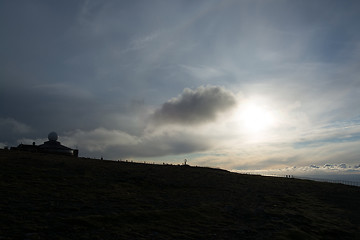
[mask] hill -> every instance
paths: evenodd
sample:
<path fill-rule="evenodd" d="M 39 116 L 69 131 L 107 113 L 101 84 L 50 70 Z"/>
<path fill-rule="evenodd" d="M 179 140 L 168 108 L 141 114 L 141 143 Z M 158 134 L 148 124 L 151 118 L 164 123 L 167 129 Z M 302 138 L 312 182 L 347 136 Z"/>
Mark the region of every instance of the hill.
<path fill-rule="evenodd" d="M 63 156 L 0 150 L 0 239 L 230 239 L 360 239 L 360 188 L 338 184 L 324 183 L 292 179 L 243 175 L 217 169 L 184 166 L 156 165 L 77 158 Z"/>

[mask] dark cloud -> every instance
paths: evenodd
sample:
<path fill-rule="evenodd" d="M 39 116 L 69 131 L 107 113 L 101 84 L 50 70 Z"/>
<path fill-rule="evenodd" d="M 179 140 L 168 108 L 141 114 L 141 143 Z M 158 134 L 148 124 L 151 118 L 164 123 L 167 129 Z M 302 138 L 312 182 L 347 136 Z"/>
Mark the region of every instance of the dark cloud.
<path fill-rule="evenodd" d="M 31 134 L 33 130 L 32 128 L 24 123 L 23 123 L 11 118 L 1 118 L 1 115 L 0 118 L 0 133 L 1 131 L 0 139 L 0 143 L 2 142 L 3 144 L 10 145 L 14 143 L 15 143 L 19 136 L 26 136 L 26 134 Z"/>
<path fill-rule="evenodd" d="M 172 99 L 163 104 L 162 107 L 155 112 L 153 118 L 158 123 L 193 124 L 199 124 L 212 121 L 216 119 L 218 113 L 224 112 L 233 107 L 236 103 L 235 95 L 221 87 L 215 86 L 207 86 L 205 87 L 200 87 L 195 90 L 193 90 L 186 88 L 180 96 Z"/>

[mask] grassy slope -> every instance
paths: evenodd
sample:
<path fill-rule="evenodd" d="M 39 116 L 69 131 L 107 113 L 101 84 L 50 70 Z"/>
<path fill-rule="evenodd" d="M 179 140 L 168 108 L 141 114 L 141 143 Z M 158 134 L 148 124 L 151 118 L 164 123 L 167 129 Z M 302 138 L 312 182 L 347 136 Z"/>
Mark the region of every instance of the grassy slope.
<path fill-rule="evenodd" d="M 214 169 L 179 166 L 153 165 L 104 161 L 50 155 L 13 152 L 0 150 L 0 239 L 230 239 L 360 239 L 360 206 L 360 188 L 335 184 L 289 179 L 242 175 Z"/>

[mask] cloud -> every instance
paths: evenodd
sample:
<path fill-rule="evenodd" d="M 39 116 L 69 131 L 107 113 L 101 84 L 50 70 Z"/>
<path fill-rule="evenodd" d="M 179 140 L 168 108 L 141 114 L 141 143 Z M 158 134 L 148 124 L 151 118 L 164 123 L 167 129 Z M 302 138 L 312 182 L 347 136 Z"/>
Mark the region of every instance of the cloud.
<path fill-rule="evenodd" d="M 136 145 L 139 141 L 137 137 L 128 134 L 122 131 L 116 130 L 110 130 L 103 128 L 99 128 L 89 131 L 77 130 L 69 134 L 72 136 L 66 137 L 64 142 L 70 145 L 79 145 L 79 147 L 84 147 L 84 149 L 90 152 L 105 151 L 109 148 L 113 146 L 129 146 Z"/>
<path fill-rule="evenodd" d="M 27 133 L 31 131 L 31 128 L 25 124 L 18 121 L 14 119 L 10 118 L 0 118 L 0 126 L 1 132 L 7 131 L 15 133 L 20 133 L 22 134 Z"/>
<path fill-rule="evenodd" d="M 111 130 L 103 128 L 98 128 L 88 131 L 76 130 L 76 131 L 65 133 L 64 136 L 60 136 L 59 139 L 64 145 L 71 147 L 77 147 L 80 151 L 80 155 L 84 156 L 91 155 L 89 156 L 100 155 L 107 155 L 104 157 L 113 158 L 153 157 L 179 154 L 195 152 L 209 149 L 211 146 L 210 141 L 206 141 L 205 136 L 197 136 L 193 131 L 182 129 L 163 129 L 146 133 L 140 137 L 134 136 L 119 130 Z M 35 142 L 42 142 L 39 139 Z"/>
<path fill-rule="evenodd" d="M 90 99 L 94 97 L 92 93 L 84 88 L 76 87 L 73 85 L 62 83 L 54 83 L 50 84 L 43 84 L 35 85 L 32 89 L 44 96 L 50 96 L 52 97 L 57 96 L 62 98 L 83 99 Z"/>
<path fill-rule="evenodd" d="M 193 90 L 186 88 L 181 95 L 164 103 L 161 108 L 155 111 L 153 118 L 157 123 L 164 124 L 189 124 L 194 125 L 214 121 L 219 113 L 221 113 L 235 106 L 236 102 L 235 96 L 229 91 L 221 87 L 215 86 L 209 86 L 203 87 L 203 86 Z"/>
<path fill-rule="evenodd" d="M 168 129 L 164 131 L 157 131 L 141 137 L 137 145 L 127 146 L 129 147 L 124 148 L 119 152 L 120 156 L 133 157 L 155 157 L 181 154 L 190 153 L 207 150 L 211 147 L 211 141 L 206 141 L 205 136 L 198 135 L 192 131 L 188 131 L 184 129 Z"/>
<path fill-rule="evenodd" d="M 15 143 L 19 136 L 25 136 L 34 133 L 34 129 L 27 124 L 14 119 L 15 118 L 1 118 L 0 116 L 0 133 L 1 131 L 0 138 L 0 143 L 1 141 L 0 147 L 5 145 L 10 146 Z"/>
<path fill-rule="evenodd" d="M 298 167 L 295 166 L 276 169 L 258 170 L 233 170 L 241 173 L 248 173 L 266 175 L 274 175 L 281 176 L 288 175 L 301 176 L 309 176 L 318 178 L 322 178 L 322 177 L 335 179 L 340 177 L 344 177 L 345 174 L 351 174 L 355 177 L 360 180 L 360 171 L 359 166 L 355 165 L 350 165 L 343 163 L 337 164 L 339 163 L 329 163 L 322 165 L 318 165 L 312 164 L 308 166 L 304 166 Z"/>
<path fill-rule="evenodd" d="M 182 66 L 186 71 L 188 73 L 192 76 L 198 79 L 209 79 L 223 76 L 226 75 L 222 71 L 215 68 L 206 66 L 195 67 L 183 65 Z"/>
<path fill-rule="evenodd" d="M 156 33 L 152 33 L 145 36 L 135 39 L 134 39 L 130 42 L 130 46 L 126 49 L 123 50 L 123 52 L 125 52 L 133 50 L 138 50 L 146 47 L 147 44 L 155 40 L 158 36 L 158 34 Z"/>
<path fill-rule="evenodd" d="M 145 107 L 143 101 L 133 101 L 132 105 L 140 105 L 139 108 L 144 115 L 137 113 L 132 116 L 132 123 L 136 122 L 136 117 L 141 115 L 143 119 L 141 123 L 143 131 L 131 131 L 131 129 L 115 128 L 111 128 L 112 123 L 105 127 L 98 127 L 91 130 L 86 130 L 78 129 L 64 134 L 65 136 L 60 139 L 65 145 L 72 147 L 78 147 L 80 150 L 80 155 L 92 155 L 96 154 L 105 155 L 110 158 L 123 158 L 156 157 L 170 155 L 184 154 L 205 151 L 210 149 L 215 145 L 211 138 L 207 133 L 208 129 L 207 125 L 201 126 L 197 126 L 197 131 L 193 131 L 193 124 L 198 125 L 216 120 L 217 115 L 231 108 L 237 103 L 234 94 L 224 88 L 216 86 L 207 86 L 205 87 L 200 87 L 194 90 L 189 89 L 185 89 L 181 95 L 166 102 L 157 111 L 150 113 Z M 121 122 L 120 125 L 124 125 L 125 118 L 116 118 Z M 147 119 L 150 115 L 151 121 L 147 123 Z"/>

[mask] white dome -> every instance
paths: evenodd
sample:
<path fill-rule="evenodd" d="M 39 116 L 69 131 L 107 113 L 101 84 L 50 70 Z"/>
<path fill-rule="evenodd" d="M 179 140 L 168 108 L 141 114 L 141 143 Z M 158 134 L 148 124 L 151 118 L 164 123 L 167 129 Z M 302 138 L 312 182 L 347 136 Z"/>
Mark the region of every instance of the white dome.
<path fill-rule="evenodd" d="M 58 137 L 57 133 L 55 132 L 50 132 L 48 135 L 48 139 L 51 141 L 57 141 Z"/>

